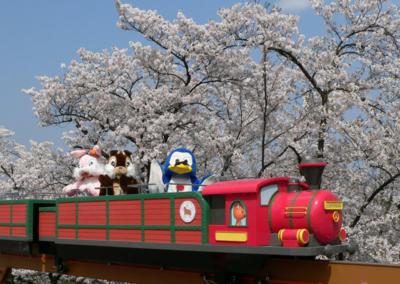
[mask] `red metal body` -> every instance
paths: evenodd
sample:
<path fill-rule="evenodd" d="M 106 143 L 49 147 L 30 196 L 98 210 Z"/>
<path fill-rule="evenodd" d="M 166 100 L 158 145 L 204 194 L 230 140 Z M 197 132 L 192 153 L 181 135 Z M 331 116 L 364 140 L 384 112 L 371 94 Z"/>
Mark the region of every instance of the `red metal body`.
<path fill-rule="evenodd" d="M 263 179 L 228 181 L 214 184 L 205 187 L 202 193 L 205 196 L 212 196 L 221 195 L 225 196 L 225 216 L 226 220 L 224 225 L 209 225 L 209 244 L 249 245 L 255 246 L 260 245 L 267 246 L 270 242 L 270 235 L 271 231 L 268 224 L 268 206 L 260 205 L 260 190 L 265 187 L 272 185 L 277 185 L 279 191 L 285 192 L 289 181 L 289 177 L 275 177 L 277 178 Z M 238 226 L 232 224 L 230 218 L 232 218 L 231 205 L 240 200 L 246 208 L 246 225 Z"/>
<path fill-rule="evenodd" d="M 272 232 L 277 233 L 282 229 L 308 229 L 321 244 L 329 244 L 337 238 L 342 225 L 342 213 L 338 211 L 339 217 L 339 221 L 334 223 L 332 216 L 333 212 L 324 209 L 324 201 L 338 201 L 337 197 L 331 192 L 323 190 L 324 191 L 311 191 L 289 192 L 284 192 L 277 194 L 272 203 L 270 211 L 271 212 L 270 221 Z"/>
<path fill-rule="evenodd" d="M 342 211 L 327 207 L 326 202 L 334 204 L 341 203 L 335 195 L 328 190 L 308 190 L 308 185 L 303 183 L 297 183 L 297 190 L 288 192 L 288 186 L 293 185 L 286 176 L 276 178 L 232 181 L 218 183 L 205 187 L 202 193 L 205 196 L 212 196 L 221 195 L 225 197 L 225 224 L 209 224 L 209 244 L 250 245 L 271 245 L 272 234 L 278 234 L 282 229 L 281 245 L 289 247 L 307 246 L 310 233 L 322 246 L 331 243 L 338 239 L 342 239 L 345 234 L 342 229 Z M 232 206 L 235 206 L 235 202 L 246 210 L 246 223 L 236 223 Z M 271 190 L 269 197 L 263 204 L 261 190 L 276 186 L 276 190 Z M 304 243 L 299 239 L 307 239 Z"/>

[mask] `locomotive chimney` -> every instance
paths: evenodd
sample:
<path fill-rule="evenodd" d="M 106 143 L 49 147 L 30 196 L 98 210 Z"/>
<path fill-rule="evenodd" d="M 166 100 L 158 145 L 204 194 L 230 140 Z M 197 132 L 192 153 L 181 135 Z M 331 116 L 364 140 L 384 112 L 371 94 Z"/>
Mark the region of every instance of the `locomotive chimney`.
<path fill-rule="evenodd" d="M 321 186 L 321 182 L 322 176 L 324 169 L 327 164 L 328 163 L 322 162 L 323 161 L 316 159 L 312 159 L 314 160 L 307 160 L 299 164 L 300 173 L 305 177 L 307 183 L 308 183 L 310 191 L 311 190 L 319 190 Z"/>

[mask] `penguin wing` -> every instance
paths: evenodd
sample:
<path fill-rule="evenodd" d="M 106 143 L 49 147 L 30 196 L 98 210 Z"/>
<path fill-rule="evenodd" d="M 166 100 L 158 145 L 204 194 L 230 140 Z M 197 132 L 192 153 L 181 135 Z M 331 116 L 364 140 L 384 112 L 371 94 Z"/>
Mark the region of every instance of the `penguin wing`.
<path fill-rule="evenodd" d="M 151 163 L 150 169 L 149 182 L 149 189 L 150 193 L 163 192 L 164 192 L 165 185 L 163 181 L 163 171 L 159 163 L 155 160 L 154 159 Z"/>

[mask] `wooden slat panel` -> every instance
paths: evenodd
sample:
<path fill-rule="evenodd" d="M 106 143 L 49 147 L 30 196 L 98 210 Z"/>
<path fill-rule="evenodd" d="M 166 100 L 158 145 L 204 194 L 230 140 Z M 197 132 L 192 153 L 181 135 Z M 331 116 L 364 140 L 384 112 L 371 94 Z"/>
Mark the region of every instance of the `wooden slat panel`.
<path fill-rule="evenodd" d="M 145 208 L 145 225 L 169 225 L 171 220 L 170 215 L 171 215 L 170 210 L 170 200 L 168 199 L 157 199 L 153 200 L 145 200 L 144 206 Z"/>
<path fill-rule="evenodd" d="M 176 243 L 189 244 L 201 244 L 202 238 L 202 232 L 200 231 L 176 231 L 175 233 L 175 237 Z"/>
<path fill-rule="evenodd" d="M 12 227 L 6 226 L 0 226 L 0 236 L 10 236 L 11 228 Z"/>
<path fill-rule="evenodd" d="M 81 225 L 105 225 L 106 223 L 106 204 L 103 200 L 98 202 L 79 202 L 78 205 L 78 210 L 79 214 L 78 219 L 78 224 Z"/>
<path fill-rule="evenodd" d="M 109 239 L 112 241 L 127 241 L 140 242 L 141 240 L 141 230 L 120 229 L 119 229 L 111 229 L 109 233 Z"/>
<path fill-rule="evenodd" d="M 79 229 L 78 232 L 78 239 L 81 240 L 106 240 L 106 230 L 104 229 Z"/>
<path fill-rule="evenodd" d="M 169 230 L 145 230 L 145 240 L 146 242 L 165 243 L 169 243 L 171 240 L 171 234 Z"/>
<path fill-rule="evenodd" d="M 42 237 L 55 237 L 56 235 L 56 213 L 54 212 L 40 212 L 39 215 L 39 238 Z"/>
<path fill-rule="evenodd" d="M 0 207 L 0 223 L 9 223 L 10 221 L 10 205 L 8 204 L 1 204 Z"/>
<path fill-rule="evenodd" d="M 61 239 L 74 239 L 76 238 L 76 234 L 75 229 L 65 228 L 59 228 L 58 231 L 58 238 Z"/>
<path fill-rule="evenodd" d="M 27 209 L 26 208 L 26 204 L 13 204 L 12 207 L 12 222 L 15 223 L 26 223 L 26 213 Z"/>
<path fill-rule="evenodd" d="M 58 224 L 62 225 L 60 224 L 72 225 L 76 223 L 76 210 L 75 203 L 71 202 L 67 202 L 69 203 L 62 203 L 58 204 Z"/>
<path fill-rule="evenodd" d="M 124 200 L 122 201 L 110 201 L 109 206 L 109 221 L 110 225 L 141 225 L 141 215 L 140 200 Z"/>
<path fill-rule="evenodd" d="M 12 227 L 12 236 L 25 237 L 26 235 L 26 227 Z"/>

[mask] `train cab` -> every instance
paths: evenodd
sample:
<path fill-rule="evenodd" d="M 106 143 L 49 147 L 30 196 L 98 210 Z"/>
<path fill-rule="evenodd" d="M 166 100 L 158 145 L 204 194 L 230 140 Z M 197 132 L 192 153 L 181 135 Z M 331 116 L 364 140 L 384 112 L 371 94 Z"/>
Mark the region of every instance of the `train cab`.
<path fill-rule="evenodd" d="M 269 207 L 271 201 L 274 195 L 278 192 L 286 192 L 289 181 L 289 177 L 274 177 L 276 178 L 258 179 L 251 179 L 239 180 L 217 183 L 205 187 L 202 193 L 205 198 L 209 201 L 210 209 L 209 244 L 261 246 L 270 245 L 271 233 L 270 226 L 268 221 L 270 212 Z"/>

